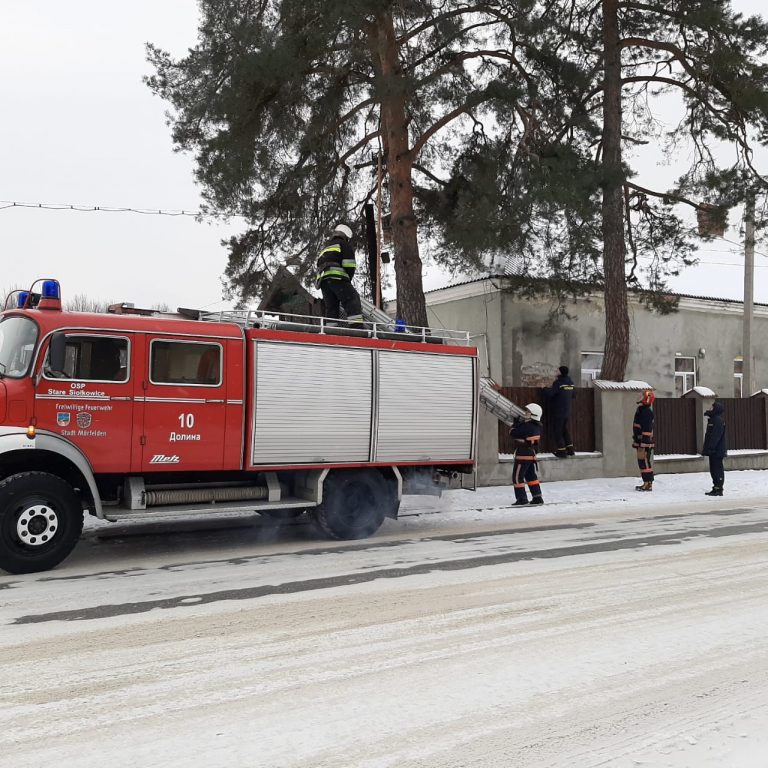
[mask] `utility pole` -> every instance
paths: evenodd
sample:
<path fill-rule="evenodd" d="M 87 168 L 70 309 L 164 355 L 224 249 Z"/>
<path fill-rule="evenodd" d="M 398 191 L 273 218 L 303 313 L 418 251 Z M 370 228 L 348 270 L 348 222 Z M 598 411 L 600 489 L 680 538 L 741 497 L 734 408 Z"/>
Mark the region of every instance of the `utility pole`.
<path fill-rule="evenodd" d="M 374 207 L 373 203 L 366 203 L 364 207 L 364 212 L 367 250 L 368 254 L 368 273 L 370 289 L 370 299 L 373 304 L 378 307 L 380 306 L 379 270 L 379 252 Z"/>
<path fill-rule="evenodd" d="M 748 192 L 745 203 L 745 252 L 743 318 L 742 367 L 742 397 L 749 397 L 753 391 L 752 358 L 752 329 L 754 284 L 755 216 L 755 198 L 753 192 Z"/>

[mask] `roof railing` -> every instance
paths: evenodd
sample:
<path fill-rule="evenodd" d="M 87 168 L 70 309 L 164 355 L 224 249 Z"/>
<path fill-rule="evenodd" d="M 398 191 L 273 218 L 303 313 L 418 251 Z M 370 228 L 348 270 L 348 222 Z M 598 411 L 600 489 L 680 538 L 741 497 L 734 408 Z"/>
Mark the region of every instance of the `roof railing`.
<path fill-rule="evenodd" d="M 315 333 L 322 335 L 352 336 L 426 343 L 445 343 L 470 346 L 470 332 L 440 328 L 436 329 L 420 326 L 396 325 L 395 320 L 388 318 L 386 322 L 368 319 L 361 321 L 353 321 L 341 319 L 331 319 L 319 316 L 296 315 L 263 310 L 245 309 L 207 312 L 200 312 L 200 320 L 211 322 L 226 322 L 235 323 L 245 329 L 255 328 Z"/>

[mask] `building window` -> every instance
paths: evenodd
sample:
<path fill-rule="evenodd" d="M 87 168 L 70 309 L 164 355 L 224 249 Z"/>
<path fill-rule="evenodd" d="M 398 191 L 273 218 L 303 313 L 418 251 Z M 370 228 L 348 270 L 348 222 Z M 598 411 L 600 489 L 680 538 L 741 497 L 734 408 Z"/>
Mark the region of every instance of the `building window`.
<path fill-rule="evenodd" d="M 696 378 L 695 357 L 689 357 L 675 356 L 675 390 L 678 397 L 691 390 L 696 386 Z"/>
<path fill-rule="evenodd" d="M 739 398 L 743 397 L 743 359 L 741 356 L 734 359 L 733 373 L 734 393 L 734 397 Z"/>
<path fill-rule="evenodd" d="M 600 377 L 603 364 L 604 352 L 581 352 L 581 378 L 580 382 L 582 387 L 592 387 L 592 381 Z"/>

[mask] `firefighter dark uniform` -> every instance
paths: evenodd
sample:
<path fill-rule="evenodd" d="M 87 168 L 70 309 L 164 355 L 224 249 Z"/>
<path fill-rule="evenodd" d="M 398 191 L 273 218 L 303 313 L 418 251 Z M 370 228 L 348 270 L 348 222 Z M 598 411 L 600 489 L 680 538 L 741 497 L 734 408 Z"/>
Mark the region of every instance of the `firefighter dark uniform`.
<path fill-rule="evenodd" d="M 549 399 L 548 415 L 552 420 L 552 430 L 551 434 L 554 439 L 555 449 L 554 453 L 557 458 L 564 458 L 575 455 L 574 449 L 569 428 L 573 399 L 576 394 L 574 384 L 569 375 L 569 370 L 567 366 L 560 366 L 559 371 L 560 375 L 556 378 L 551 387 L 545 388 L 545 393 Z"/>
<path fill-rule="evenodd" d="M 633 423 L 633 446 L 637 452 L 637 459 L 642 481 L 641 485 L 636 486 L 637 491 L 652 491 L 652 486 L 654 479 L 654 475 L 652 463 L 653 457 L 653 450 L 655 446 L 653 429 L 654 417 L 652 407 L 655 397 L 652 390 L 644 390 L 640 401 L 638 401 L 638 407 L 635 413 Z"/>
<path fill-rule="evenodd" d="M 515 455 L 513 469 L 513 484 L 516 501 L 514 505 L 525 505 L 529 503 L 526 492 L 526 482 L 531 494 L 531 504 L 543 504 L 542 493 L 536 470 L 537 466 L 537 449 L 540 442 L 542 427 L 539 421 L 541 417 L 541 408 L 534 403 L 526 407 L 527 413 L 531 414 L 530 418 L 523 421 L 519 421 L 512 427 L 510 434 L 515 446 Z M 533 406 L 533 411 L 529 410 Z"/>
<path fill-rule="evenodd" d="M 708 419 L 702 451 L 702 455 L 709 457 L 709 469 L 713 484 L 712 489 L 705 494 L 709 496 L 722 496 L 724 484 L 724 459 L 727 455 L 727 441 L 726 426 L 723 418 L 724 406 L 719 402 L 715 402 L 710 410 L 704 412 Z"/>
<path fill-rule="evenodd" d="M 360 297 L 352 283 L 356 268 L 355 252 L 350 242 L 353 232 L 345 225 L 339 225 L 320 253 L 317 263 L 316 285 L 320 288 L 323 297 L 325 317 L 338 320 L 340 316 L 339 308 L 343 308 L 348 320 L 352 323 L 361 323 L 363 318 Z"/>

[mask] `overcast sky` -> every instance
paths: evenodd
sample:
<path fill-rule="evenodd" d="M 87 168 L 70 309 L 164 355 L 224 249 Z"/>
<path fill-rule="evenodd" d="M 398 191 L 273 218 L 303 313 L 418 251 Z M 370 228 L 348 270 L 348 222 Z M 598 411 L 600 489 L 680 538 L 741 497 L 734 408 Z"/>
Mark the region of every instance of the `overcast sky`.
<path fill-rule="evenodd" d="M 201 202 L 193 180 L 193 158 L 174 153 L 164 113 L 166 107 L 141 81 L 149 71 L 144 46 L 148 40 L 178 55 L 196 43 L 197 5 L 190 0 L 137 0 L 110 4 L 99 0 L 38 0 L 34 3 L 0 0 L 0 70 L 3 82 L 3 119 L 0 125 L 0 200 L 194 211 Z M 37 210 L 6 208 L 0 211 L 0 290 L 29 283 L 37 277 L 58 277 L 67 296 L 82 293 L 99 300 L 132 301 L 137 304 L 221 308 L 221 275 L 226 265 L 226 253 L 219 240 L 240 229 L 237 219 L 231 225 L 199 223 L 192 218 L 122 213 Z M 738 212 L 732 213 L 728 239 L 702 245 L 702 265 L 689 270 L 673 285 L 678 291 L 740 299 L 744 293 Z M 768 303 L 768 257 L 757 256 L 756 300 Z M 675 176 L 674 169 L 658 168 L 650 161 L 638 181 L 652 183 Z M 425 288 L 441 287 L 451 278 L 427 267 Z M 734 7 L 746 13 L 761 12 L 761 0 L 735 0 Z"/>

